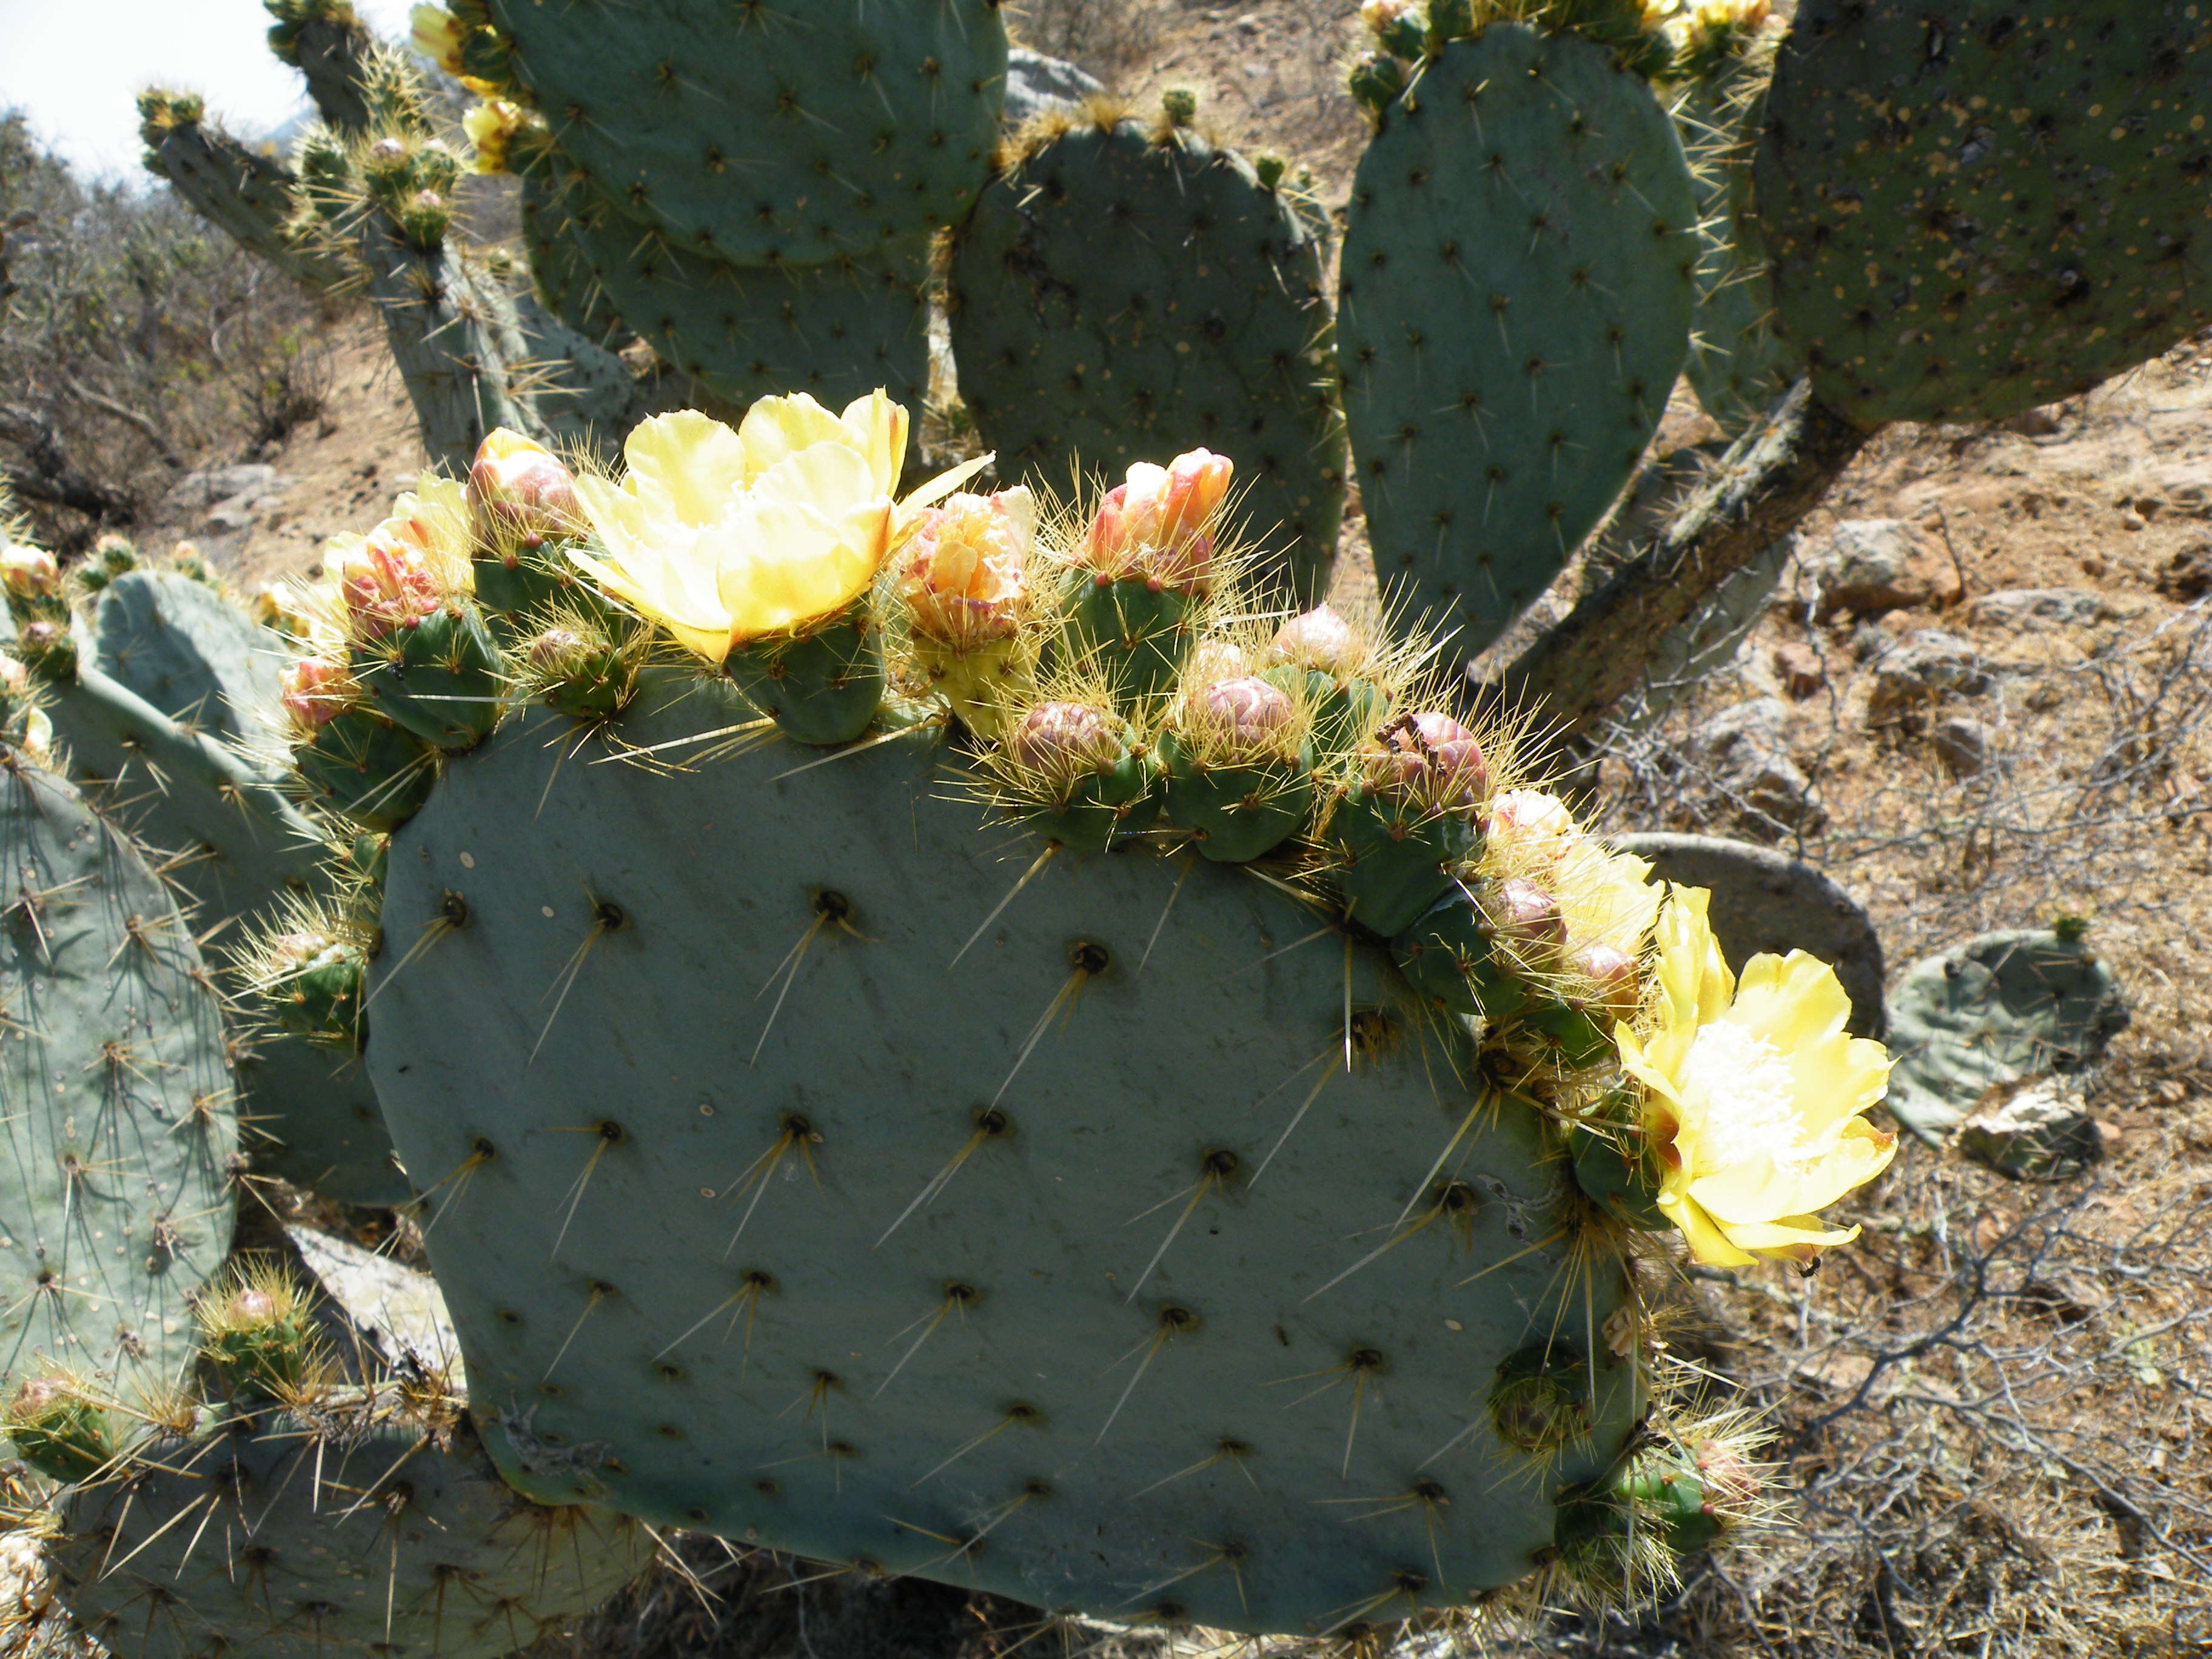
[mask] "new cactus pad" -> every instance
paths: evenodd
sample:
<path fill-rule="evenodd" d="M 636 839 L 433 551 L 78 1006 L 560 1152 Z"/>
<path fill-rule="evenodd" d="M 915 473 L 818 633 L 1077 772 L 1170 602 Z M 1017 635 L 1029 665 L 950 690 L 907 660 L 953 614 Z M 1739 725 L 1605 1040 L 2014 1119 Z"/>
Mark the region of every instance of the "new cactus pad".
<path fill-rule="evenodd" d="M 1698 253 L 1693 186 L 1671 124 L 1646 83 L 1601 45 L 1496 22 L 1474 37 L 1443 45 L 1403 96 L 1388 106 L 1355 178 L 1342 262 L 1337 336 L 1346 413 L 1380 580 L 1455 629 L 1465 650 L 1486 645 L 1551 580 L 1633 473 L 1687 354 Z"/>
<path fill-rule="evenodd" d="M 211 979 L 173 897 L 130 842 L 89 810 L 68 783 L 9 749 L 0 752 L 0 859 L 9 885 L 0 918 L 0 1089 L 9 1151 L 0 1266 L 9 1283 L 0 1321 L 0 1387 L 58 1371 L 82 1377 L 100 1398 L 132 1406 L 181 1379 L 192 1357 L 187 1298 L 214 1273 L 230 1243 L 238 1131 L 222 1014 Z"/>
<path fill-rule="evenodd" d="M 1150 126 L 1101 103 L 1082 118 L 1049 122 L 1025 136 L 957 233 L 950 271 L 950 321 L 963 398 L 1005 474 L 1065 489 L 1079 473 L 1115 477 L 1146 454 L 1199 442 L 1236 452 L 1245 484 L 1237 513 L 1277 578 L 1304 604 L 1326 590 L 1343 501 L 1345 450 L 1331 391 L 1321 239 L 1296 210 L 1285 185 L 1263 184 L 1246 161 L 1170 119 Z"/>
<path fill-rule="evenodd" d="M 1779 54 L 1754 176 L 1785 344 L 1811 367 L 1818 395 L 1864 426 L 1892 420 L 1989 420 L 2077 393 L 2170 346 L 2212 319 L 2212 301 L 2192 275 L 2211 237 L 2212 18 L 2184 0 L 2100 1 L 2029 9 L 1962 0 L 1934 11 L 1891 0 L 1847 5 L 1817 0 L 1801 9 Z"/>
<path fill-rule="evenodd" d="M 842 254 L 872 255 L 884 243 L 927 234 L 962 216 L 982 186 L 1003 102 L 1007 40 L 995 0 L 823 0 L 800 14 L 767 6 L 709 7 L 683 0 L 586 0 L 556 9 L 520 0 L 495 0 L 489 15 L 510 45 L 509 71 L 603 195 L 646 228 L 658 228 L 684 247 L 744 265 L 810 264 Z"/>

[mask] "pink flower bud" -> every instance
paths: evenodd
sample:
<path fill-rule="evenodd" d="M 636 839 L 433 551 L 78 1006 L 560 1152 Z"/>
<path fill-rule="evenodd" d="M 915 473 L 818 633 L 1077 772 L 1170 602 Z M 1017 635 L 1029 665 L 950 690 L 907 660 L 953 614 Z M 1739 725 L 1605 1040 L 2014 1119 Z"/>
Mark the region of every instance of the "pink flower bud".
<path fill-rule="evenodd" d="M 1094 574 L 1106 580 L 1135 576 L 1164 588 L 1188 593 L 1201 591 L 1206 584 L 1213 548 L 1209 523 L 1227 493 L 1233 473 L 1233 463 L 1201 448 L 1180 456 L 1167 468 L 1141 462 L 1129 467 L 1126 483 L 1109 491 L 1101 503 L 1091 529 L 1085 558 Z"/>
<path fill-rule="evenodd" d="M 1571 964 L 1575 972 L 1594 983 L 1604 1010 L 1623 1019 L 1634 1013 L 1641 1000 L 1640 969 L 1636 958 L 1607 945 L 1589 945 L 1576 954 Z"/>
<path fill-rule="evenodd" d="M 964 492 L 953 495 L 941 507 L 929 512 L 910 541 L 897 581 L 915 635 L 953 651 L 971 651 L 1018 635 L 1029 601 L 1028 563 L 1034 540 L 1035 507 L 1030 491 L 1023 487 L 984 496 Z"/>
<path fill-rule="evenodd" d="M 1370 653 L 1366 641 L 1340 615 L 1325 604 L 1285 623 L 1275 635 L 1269 653 L 1272 661 L 1340 677 L 1348 677 L 1362 672 L 1367 665 Z"/>
<path fill-rule="evenodd" d="M 1558 863 L 1584 837 L 1567 806 L 1553 795 L 1536 790 L 1503 791 L 1492 804 L 1487 830 L 1499 858 L 1514 868 L 1533 868 Z"/>
<path fill-rule="evenodd" d="M 51 552 L 35 546 L 9 543 L 0 538 L 0 584 L 4 584 L 7 592 L 18 599 L 46 597 L 58 593 L 61 580 L 58 562 Z"/>
<path fill-rule="evenodd" d="M 1499 937 L 1521 948 L 1542 947 L 1557 948 L 1565 941 L 1565 925 L 1558 900 L 1530 882 L 1516 878 L 1500 883 L 1489 895 L 1485 908 Z"/>
<path fill-rule="evenodd" d="M 3 652 L 0 652 L 0 695 L 12 697 L 24 696 L 28 690 L 29 672 L 26 665 Z"/>
<path fill-rule="evenodd" d="M 1740 1516 L 1755 1503 L 1761 1492 L 1756 1468 L 1736 1449 L 1719 1440 L 1709 1440 L 1694 1447 L 1692 1455 L 1709 1506 L 1733 1510 Z"/>
<path fill-rule="evenodd" d="M 235 1325 L 252 1325 L 269 1322 L 276 1317 L 277 1311 L 276 1300 L 265 1291 L 251 1288 L 240 1290 L 231 1297 L 225 1309 L 226 1321 Z"/>
<path fill-rule="evenodd" d="M 1475 734 L 1447 714 L 1421 712 L 1394 720 L 1378 736 L 1378 743 L 1363 750 L 1361 761 L 1368 785 L 1377 792 L 1442 811 L 1474 811 L 1490 787 L 1487 764 Z"/>
<path fill-rule="evenodd" d="M 568 629 L 554 628 L 544 630 L 532 640 L 528 648 L 528 656 L 532 667 L 542 672 L 558 675 L 570 671 L 586 649 L 580 635 Z"/>
<path fill-rule="evenodd" d="M 436 611 L 444 600 L 426 551 L 430 532 L 426 526 L 410 520 L 392 519 L 378 526 L 358 547 L 344 550 L 338 557 L 337 574 L 346 610 L 360 634 L 369 639 L 379 639 Z"/>
<path fill-rule="evenodd" d="M 66 631 L 61 624 L 48 619 L 38 619 L 26 623 L 21 630 L 20 638 L 23 648 L 35 657 L 42 659 L 64 643 L 67 637 Z"/>
<path fill-rule="evenodd" d="M 310 737 L 358 699 L 360 693 L 347 665 L 318 658 L 303 658 L 289 663 L 283 674 L 281 702 L 296 732 L 302 738 Z"/>
<path fill-rule="evenodd" d="M 586 522 L 574 492 L 574 476 L 549 450 L 504 427 L 487 435 L 476 453 L 466 482 L 465 495 L 477 540 L 484 547 L 533 536 L 549 538 L 576 538 L 586 534 Z"/>
<path fill-rule="evenodd" d="M 1191 716 L 1205 726 L 1207 735 L 1224 750 L 1224 758 L 1282 749 L 1284 737 L 1296 725 L 1296 706 L 1279 688 L 1255 676 L 1221 680 L 1205 688 Z"/>
<path fill-rule="evenodd" d="M 1188 680 L 1202 684 L 1249 675 L 1252 666 L 1248 652 L 1228 640 L 1211 638 L 1201 641 L 1192 651 L 1184 672 Z"/>
<path fill-rule="evenodd" d="M 1126 757 L 1127 750 L 1119 721 L 1110 714 L 1085 704 L 1049 702 L 1030 710 L 1007 740 L 1009 748 L 1017 763 L 1060 783 L 1112 769 Z"/>

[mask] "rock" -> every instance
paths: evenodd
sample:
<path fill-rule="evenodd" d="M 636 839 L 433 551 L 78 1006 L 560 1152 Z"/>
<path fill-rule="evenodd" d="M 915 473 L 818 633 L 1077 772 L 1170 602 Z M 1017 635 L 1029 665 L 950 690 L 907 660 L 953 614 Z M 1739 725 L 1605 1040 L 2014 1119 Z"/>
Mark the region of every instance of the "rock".
<path fill-rule="evenodd" d="M 2162 499 L 2166 507 L 2174 512 L 2203 516 L 2212 512 L 2212 466 L 2203 461 L 2172 462 L 2150 470 L 2141 493 L 2154 499 Z"/>
<path fill-rule="evenodd" d="M 2050 405 L 2024 410 L 2006 418 L 1998 423 L 2002 429 L 2018 435 L 2034 437 L 2055 435 L 2062 429 L 2061 405 Z"/>
<path fill-rule="evenodd" d="M 2202 544 L 2175 554 L 2154 578 L 2159 593 L 2179 603 L 2191 603 L 2212 591 L 2212 544 Z"/>
<path fill-rule="evenodd" d="M 1040 116 L 1051 112 L 1074 113 L 1087 99 L 1104 94 L 1104 84 L 1073 64 L 1018 46 L 1009 52 L 1003 122 L 1010 128 L 1018 128 Z"/>
<path fill-rule="evenodd" d="M 1984 934 L 1911 965 L 1887 1001 L 1889 1038 L 1893 1060 L 1887 1103 L 1893 1115 L 1923 1138 L 1935 1143 L 1977 1105 L 1991 1088 L 2051 1072 L 2076 1073 L 2099 1058 L 2130 1015 L 2109 969 L 2084 943 L 2043 930 L 2025 930 Z"/>
<path fill-rule="evenodd" d="M 1970 643 L 1941 629 L 1924 629 L 1915 632 L 1873 660 L 1868 707 L 1870 718 L 1879 721 L 1930 702 L 1945 691 L 1974 696 L 1987 689 L 1990 678 Z"/>
<path fill-rule="evenodd" d="M 1970 716 L 1950 716 L 1937 723 L 1930 739 L 1940 758 L 1954 776 L 1974 776 L 1985 770 L 1993 745 L 1993 733 L 1984 723 Z"/>
<path fill-rule="evenodd" d="M 1819 656 L 1808 645 L 1796 641 L 1787 641 L 1775 646 L 1771 654 L 1772 665 L 1779 682 L 1790 696 L 1802 699 L 1820 690 L 1826 683 L 1826 669 Z"/>
<path fill-rule="evenodd" d="M 2022 631 L 2033 627 L 2081 626 L 2121 619 L 2139 611 L 2140 605 L 2125 605 L 2093 590 L 2069 588 L 2002 590 L 1976 598 L 1969 611 L 1974 623 Z"/>
<path fill-rule="evenodd" d="M 1813 830 L 1826 820 L 1825 810 L 1810 799 L 1811 781 L 1789 756 L 1789 708 L 1779 698 L 1754 698 L 1723 710 L 1699 726 L 1692 738 L 1697 753 L 1707 767 L 1715 787 L 1738 808 L 1746 831 L 1774 839 L 1789 831 Z"/>
<path fill-rule="evenodd" d="M 1886 1030 L 1883 954 L 1879 937 L 1863 908 L 1819 868 L 1769 848 L 1719 837 L 1654 833 L 1611 837 L 1612 845 L 1651 861 L 1656 878 L 1711 890 L 1710 918 L 1729 966 L 1739 970 L 1752 955 L 1802 949 L 1834 966 L 1854 1008 L 1849 1028 L 1856 1035 L 1879 1038 Z"/>
<path fill-rule="evenodd" d="M 171 489 L 164 504 L 167 511 L 184 517 L 236 498 L 266 495 L 289 485 L 290 479 L 282 479 L 271 465 L 250 464 L 228 466 L 204 468 L 184 474 Z"/>
<path fill-rule="evenodd" d="M 1954 1142 L 1962 1154 L 2014 1179 L 2053 1180 L 2073 1176 L 2103 1154 L 2103 1136 L 2088 1112 L 2078 1079 L 2046 1075 L 1992 1088 L 1974 1115 L 1958 1126 Z"/>
<path fill-rule="evenodd" d="M 1843 520 L 1821 541 L 1800 540 L 1796 553 L 1802 586 L 1808 590 L 1809 610 L 1817 619 L 1845 609 L 1859 615 L 1873 615 L 1893 610 L 1954 602 L 1961 595 L 1958 576 L 1949 560 L 1923 532 L 1904 520 L 1883 519 Z"/>

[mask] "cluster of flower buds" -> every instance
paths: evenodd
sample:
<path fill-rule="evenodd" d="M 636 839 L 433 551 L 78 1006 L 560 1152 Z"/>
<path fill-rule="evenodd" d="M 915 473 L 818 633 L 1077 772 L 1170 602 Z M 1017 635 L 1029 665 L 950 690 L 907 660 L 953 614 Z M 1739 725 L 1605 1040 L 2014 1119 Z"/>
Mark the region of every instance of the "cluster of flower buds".
<path fill-rule="evenodd" d="M 1036 504 L 1030 489 L 1017 487 L 986 496 L 962 492 L 926 513 L 907 544 L 898 578 L 898 592 L 908 606 L 913 634 L 947 651 L 965 652 L 982 649 L 1018 636 L 1027 619 L 1030 599 L 1030 563 L 1036 537 Z"/>
<path fill-rule="evenodd" d="M 407 533 L 403 521 L 386 520 L 356 544 L 340 548 L 326 567 L 337 581 L 340 595 L 353 629 L 364 639 L 381 639 L 438 610 L 444 598 L 422 542 Z"/>
<path fill-rule="evenodd" d="M 1121 722 L 1109 713 L 1084 703 L 1050 701 L 1030 709 L 1009 735 L 1006 744 L 1013 758 L 1023 768 L 1036 774 L 1048 789 L 1063 790 L 1085 777 L 1111 769 L 1124 759 L 1127 751 Z"/>
<path fill-rule="evenodd" d="M 347 663 L 312 654 L 289 661 L 283 673 L 281 699 L 295 741 L 306 742 L 337 715 L 362 702 L 362 694 Z"/>
<path fill-rule="evenodd" d="M 1231 461 L 1200 448 L 1178 457 L 1168 468 L 1141 462 L 1129 467 L 1126 482 L 1108 492 L 1097 509 L 1083 550 L 1083 564 L 1099 583 L 1135 578 L 1152 588 L 1194 595 L 1206 591 L 1211 577 L 1215 547 L 1211 521 L 1226 497 L 1234 471 Z"/>

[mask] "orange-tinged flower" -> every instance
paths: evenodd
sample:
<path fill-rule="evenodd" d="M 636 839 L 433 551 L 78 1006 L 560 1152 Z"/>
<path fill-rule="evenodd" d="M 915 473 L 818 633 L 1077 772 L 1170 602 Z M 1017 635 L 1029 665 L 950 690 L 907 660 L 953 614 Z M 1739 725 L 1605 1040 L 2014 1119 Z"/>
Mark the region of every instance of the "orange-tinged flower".
<path fill-rule="evenodd" d="M 1614 1035 L 1623 1066 L 1646 1091 L 1646 1124 L 1665 1172 L 1656 1204 L 1682 1232 L 1696 1261 L 1713 1266 L 1744 1266 L 1759 1255 L 1808 1261 L 1820 1249 L 1851 1241 L 1859 1230 L 1830 1228 L 1815 1213 L 1880 1175 L 1895 1154 L 1895 1134 L 1870 1124 L 1863 1115 L 1884 1097 L 1891 1061 L 1882 1044 L 1845 1034 L 1850 1004 L 1832 968 L 1803 951 L 1753 957 L 1739 981 L 1729 969 L 1707 921 L 1707 891 L 1673 887 L 1656 922 L 1658 999 L 1644 1030 L 1620 1024 Z"/>
<path fill-rule="evenodd" d="M 1028 564 L 1034 546 L 1036 514 L 1034 498 L 1028 488 L 1018 487 L 986 496 L 958 492 L 922 515 L 902 556 L 898 591 L 908 606 L 914 634 L 952 651 L 973 651 L 1016 636 L 1025 619 L 1030 595 Z"/>
<path fill-rule="evenodd" d="M 1234 470 L 1231 461 L 1200 448 L 1178 457 L 1167 469 L 1146 462 L 1131 465 L 1125 482 L 1107 493 L 1096 514 L 1086 544 L 1085 563 L 1096 575 L 1109 580 L 1136 576 L 1179 592 L 1198 592 L 1206 585 L 1213 548 L 1210 522 L 1229 490 Z"/>

